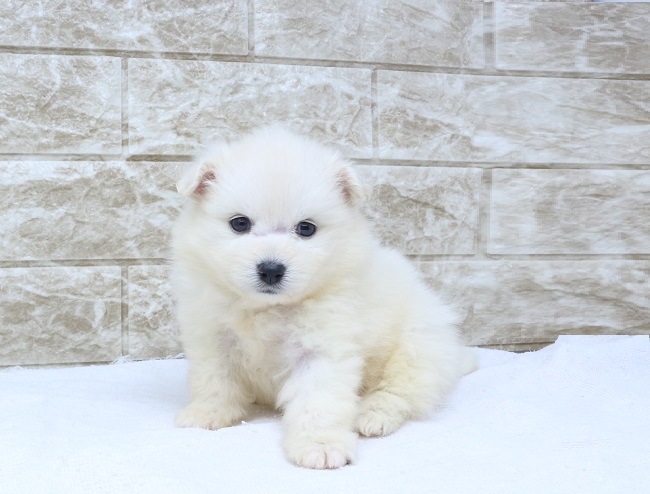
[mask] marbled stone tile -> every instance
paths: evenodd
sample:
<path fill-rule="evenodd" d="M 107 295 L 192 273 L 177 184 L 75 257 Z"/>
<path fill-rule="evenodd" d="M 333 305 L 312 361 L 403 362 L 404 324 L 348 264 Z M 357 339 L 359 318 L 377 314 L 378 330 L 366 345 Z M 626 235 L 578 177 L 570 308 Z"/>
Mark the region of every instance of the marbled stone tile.
<path fill-rule="evenodd" d="M 552 162 L 577 163 L 650 164 L 650 81 L 636 81 L 550 78 L 478 76 L 378 71 L 379 154 L 383 158 L 420 159 L 462 161 L 547 163 Z"/>
<path fill-rule="evenodd" d="M 419 266 L 434 289 L 460 310 L 462 317 L 461 331 L 472 345 L 529 344 L 552 342 L 559 334 L 650 334 L 650 261 L 547 261 L 534 261 L 467 261 L 421 262 Z"/>
<path fill-rule="evenodd" d="M 167 257 L 170 229 L 181 203 L 175 188 L 179 164 L 172 163 L 122 162 L 42 162 L 13 161 L 0 163 L 0 208 L 5 214 L 0 215 L 0 260 L 52 259 L 103 259 L 161 257 Z"/>
<path fill-rule="evenodd" d="M 171 268 L 167 266 L 131 266 L 128 270 L 129 281 L 128 290 L 129 309 L 128 326 L 129 330 L 128 339 L 128 355 L 132 358 L 140 359 L 174 357 L 183 352 L 179 338 L 178 327 L 175 320 L 171 289 L 169 282 Z"/>
<path fill-rule="evenodd" d="M 123 0 L 71 0 L 64 2 L 57 0 L 14 0 L 0 3 L 0 45 L 19 46 L 135 50 L 237 54 L 246 54 L 248 50 L 247 28 L 248 0 L 175 0 L 149 0 L 145 2 L 127 2 Z"/>
<path fill-rule="evenodd" d="M 0 153 L 121 153 L 121 64 L 119 59 L 106 57 L 74 57 L 50 55 L 30 55 L 0 54 Z"/>
<path fill-rule="evenodd" d="M 496 65 L 497 69 L 638 73 L 650 73 L 650 3 L 589 4 L 573 5 L 564 3 L 542 4 L 507 4 L 495 3 Z"/>
<path fill-rule="evenodd" d="M 441 254 L 470 254 L 475 253 L 478 225 L 479 194 L 482 171 L 477 169 L 383 166 L 358 166 L 356 169 L 361 180 L 373 188 L 371 197 L 365 208 L 366 213 L 374 224 L 377 232 L 384 243 L 407 254 L 416 255 Z"/>
<path fill-rule="evenodd" d="M 254 128 L 267 124 L 280 123 L 324 142 L 333 144 L 346 154 L 360 158 L 371 158 L 370 70 L 356 69 L 190 61 L 152 60 L 130 60 L 129 65 L 129 132 L 130 152 L 134 154 L 156 153 L 193 154 L 214 141 L 236 137 Z"/>
<path fill-rule="evenodd" d="M 555 2 L 570 3 L 580 3 L 591 2 L 595 0 L 498 0 L 498 3 L 551 3 Z M 484 0 L 486 2 L 495 3 L 491 0 Z M 629 1 L 638 1 L 636 0 L 626 0 Z M 483 0 L 477 0 L 482 2 Z M 619 1 L 615 0 L 613 1 Z"/>
<path fill-rule="evenodd" d="M 121 355 L 121 272 L 119 267 L 56 267 L 52 268 L 16 268 L 0 269 L 0 365 L 44 364 L 111 361 Z"/>
<path fill-rule="evenodd" d="M 495 170 L 493 174 L 488 249 L 489 253 L 512 254 L 650 254 L 650 171 L 598 170 Z"/>
<path fill-rule="evenodd" d="M 352 2 L 348 0 L 255 0 L 255 20 L 256 54 L 265 56 L 388 63 L 480 68 L 484 66 L 482 3 L 470 0 L 442 0 L 434 2 L 427 0 L 373 0 L 361 2 Z"/>

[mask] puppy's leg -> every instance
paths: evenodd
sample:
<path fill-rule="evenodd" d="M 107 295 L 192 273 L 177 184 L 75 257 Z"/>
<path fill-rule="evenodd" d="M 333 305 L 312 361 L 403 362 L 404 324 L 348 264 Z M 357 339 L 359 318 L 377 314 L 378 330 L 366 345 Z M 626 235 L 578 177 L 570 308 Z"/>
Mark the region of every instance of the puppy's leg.
<path fill-rule="evenodd" d="M 242 381 L 242 373 L 236 360 L 236 355 L 228 345 L 218 341 L 196 342 L 203 347 L 199 349 L 185 348 L 190 363 L 189 378 L 191 397 L 191 402 L 176 416 L 176 425 L 180 427 L 196 427 L 214 430 L 233 425 L 244 418 L 248 407 L 254 400 L 246 389 Z"/>
<path fill-rule="evenodd" d="M 353 358 L 342 361 L 333 361 L 328 359 L 315 357 L 296 368 L 281 390 L 278 401 L 280 406 L 284 409 L 283 422 L 285 433 L 283 448 L 289 460 L 300 466 L 317 469 L 336 468 L 346 465 L 354 460 L 357 440 L 357 434 L 354 430 L 354 421 L 357 414 L 358 399 L 357 394 L 361 373 L 361 363 L 359 359 Z"/>
<path fill-rule="evenodd" d="M 454 341 L 444 341 L 432 342 L 424 339 L 406 342 L 402 342 L 395 350 L 386 364 L 382 378 L 376 387 L 363 396 L 360 403 L 357 424 L 359 432 L 366 436 L 382 436 L 390 434 L 402 426 L 404 422 L 412 418 L 424 415 L 432 409 L 454 385 L 460 376 L 458 368 L 458 348 Z"/>

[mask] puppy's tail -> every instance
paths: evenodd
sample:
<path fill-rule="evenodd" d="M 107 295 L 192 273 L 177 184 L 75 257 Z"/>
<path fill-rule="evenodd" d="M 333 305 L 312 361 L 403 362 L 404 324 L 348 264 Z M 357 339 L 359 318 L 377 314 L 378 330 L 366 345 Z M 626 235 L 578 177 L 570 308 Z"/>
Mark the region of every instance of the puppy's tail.
<path fill-rule="evenodd" d="M 460 371 L 462 376 L 468 375 L 473 372 L 479 368 L 479 361 L 478 357 L 471 348 L 464 347 L 461 351 L 460 358 Z"/>

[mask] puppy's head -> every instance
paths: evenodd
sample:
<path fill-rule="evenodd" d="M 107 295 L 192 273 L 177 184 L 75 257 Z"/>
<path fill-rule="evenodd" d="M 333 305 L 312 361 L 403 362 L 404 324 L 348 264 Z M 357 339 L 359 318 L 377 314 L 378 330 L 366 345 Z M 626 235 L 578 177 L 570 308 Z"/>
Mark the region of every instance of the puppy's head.
<path fill-rule="evenodd" d="M 358 209 L 366 194 L 349 164 L 335 152 L 314 142 L 279 129 L 264 129 L 239 141 L 220 145 L 202 157 L 183 177 L 178 185 L 178 191 L 189 199 L 175 233 L 175 255 L 197 267 L 219 288 L 235 295 L 241 303 L 254 307 L 279 304 L 291 304 L 326 293 L 345 283 L 364 262 L 369 240 L 365 223 Z"/>

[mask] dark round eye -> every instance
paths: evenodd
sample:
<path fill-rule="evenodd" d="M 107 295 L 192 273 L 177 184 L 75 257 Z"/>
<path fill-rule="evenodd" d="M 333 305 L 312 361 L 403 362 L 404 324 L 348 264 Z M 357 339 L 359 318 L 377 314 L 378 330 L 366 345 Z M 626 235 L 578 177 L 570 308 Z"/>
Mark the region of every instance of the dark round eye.
<path fill-rule="evenodd" d="M 304 237 L 311 237 L 316 231 L 316 227 L 313 223 L 306 221 L 302 221 L 296 225 L 295 231 L 299 236 Z"/>
<path fill-rule="evenodd" d="M 249 218 L 244 216 L 238 216 L 231 219 L 229 223 L 231 227 L 235 232 L 240 233 L 245 233 L 249 231 L 251 227 L 251 222 Z"/>

